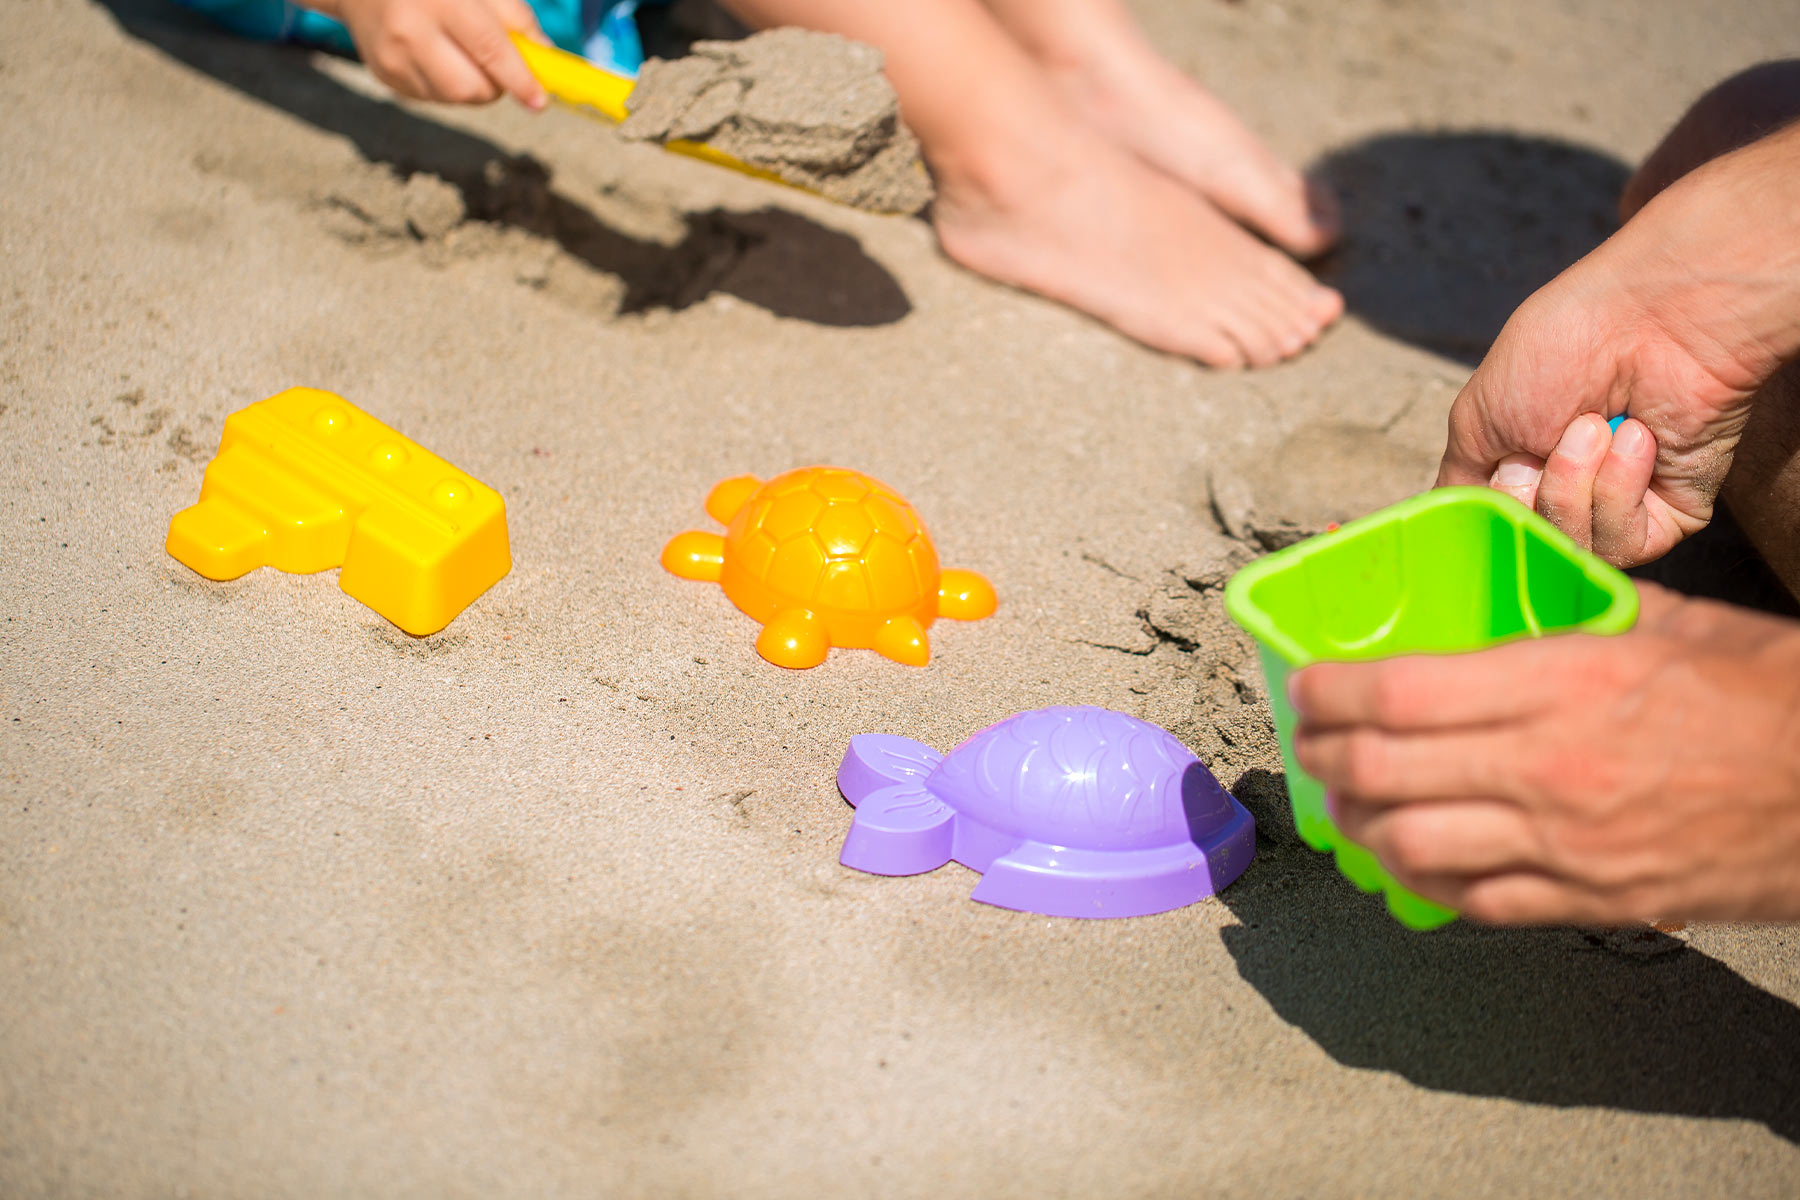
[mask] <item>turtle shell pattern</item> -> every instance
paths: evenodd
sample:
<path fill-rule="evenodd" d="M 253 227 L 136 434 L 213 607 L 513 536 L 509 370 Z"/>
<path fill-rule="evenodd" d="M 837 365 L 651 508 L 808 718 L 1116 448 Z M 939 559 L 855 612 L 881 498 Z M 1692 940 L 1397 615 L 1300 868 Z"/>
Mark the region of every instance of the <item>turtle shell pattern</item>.
<path fill-rule="evenodd" d="M 1154 724 L 1101 707 L 1049 707 L 1017 714 L 979 732 L 950 752 L 925 785 L 959 812 L 997 831 L 1031 840 L 1053 830 L 1056 844 L 1098 850 L 1148 849 L 1211 833 L 1231 819 L 1233 801 L 1204 768 L 1193 781 L 1186 774 L 1200 762 L 1178 739 Z"/>
<path fill-rule="evenodd" d="M 917 610 L 926 623 L 935 617 L 941 567 L 917 511 L 892 488 L 860 472 L 828 466 L 792 470 L 767 481 L 732 518 L 727 527 L 723 587 L 744 610 L 766 620 L 774 606 L 757 598 L 773 594 L 822 613 L 897 615 Z"/>

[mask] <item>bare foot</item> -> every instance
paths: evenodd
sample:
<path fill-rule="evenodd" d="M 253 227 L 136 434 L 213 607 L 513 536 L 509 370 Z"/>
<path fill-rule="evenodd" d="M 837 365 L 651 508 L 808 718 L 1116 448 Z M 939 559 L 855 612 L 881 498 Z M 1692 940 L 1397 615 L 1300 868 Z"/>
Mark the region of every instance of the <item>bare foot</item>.
<path fill-rule="evenodd" d="M 941 242 L 949 256 L 983 274 L 1051 297 L 1097 317 L 1147 345 L 1217 366 L 1269 365 L 1299 352 L 1342 312 L 1342 298 L 1284 255 L 1262 244 L 1202 199 L 1074 119 L 1037 125 L 1034 142 L 1021 154 L 997 138 L 993 161 L 966 167 L 960 162 L 936 164 L 939 192 L 933 215 Z"/>
<path fill-rule="evenodd" d="M 1315 248 L 1320 239 L 1273 214 L 1279 203 L 1257 199 L 1264 170 L 1249 169 L 1247 184 L 1221 163 L 1218 206 L 1081 117 L 1040 57 L 995 15 L 1008 5 L 1029 11 L 1034 4 L 1082 15 L 1095 6 L 1130 23 L 1110 0 L 913 0 L 905 4 L 851 4 L 836 0 L 728 0 L 729 6 L 754 25 L 797 24 L 841 33 L 881 48 L 906 121 L 916 132 L 938 188 L 933 220 L 947 255 L 976 271 L 1078 308 L 1152 347 L 1222 366 L 1271 364 L 1300 351 L 1343 311 L 1342 297 L 1234 222 L 1225 210 L 1258 214 L 1259 227 L 1280 228 L 1293 244 Z M 1243 157 L 1214 145 L 1225 158 Z"/>
<path fill-rule="evenodd" d="M 986 0 L 987 6 L 1051 76 L 1072 108 L 1115 141 L 1207 198 L 1221 210 L 1301 258 L 1315 256 L 1332 247 L 1339 235 L 1338 209 L 1330 193 L 1281 160 L 1217 98 L 1159 55 L 1117 0 Z"/>

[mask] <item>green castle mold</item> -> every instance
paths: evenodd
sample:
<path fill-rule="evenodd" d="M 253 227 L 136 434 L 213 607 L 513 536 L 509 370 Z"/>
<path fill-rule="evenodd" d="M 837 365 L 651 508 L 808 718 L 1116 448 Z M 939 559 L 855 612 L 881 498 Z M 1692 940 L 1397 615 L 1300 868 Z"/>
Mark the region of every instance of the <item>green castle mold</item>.
<path fill-rule="evenodd" d="M 1226 588 L 1225 603 L 1231 617 L 1257 640 L 1286 771 L 1293 814 L 1301 838 L 1316 850 L 1333 852 L 1339 872 L 1366 892 L 1384 891 L 1389 910 L 1403 925 L 1422 930 L 1441 926 L 1457 914 L 1398 885 L 1370 852 L 1343 837 L 1326 812 L 1322 785 L 1299 768 L 1293 757 L 1294 714 L 1286 697 L 1290 672 L 1313 662 L 1365 660 L 1411 654 L 1469 652 L 1521 638 L 1568 632 L 1615 634 L 1629 629 L 1638 615 L 1637 590 L 1621 572 L 1581 548 L 1539 516 L 1502 494 L 1482 488 L 1445 488 L 1420 495 L 1255 561 L 1237 573 Z"/>

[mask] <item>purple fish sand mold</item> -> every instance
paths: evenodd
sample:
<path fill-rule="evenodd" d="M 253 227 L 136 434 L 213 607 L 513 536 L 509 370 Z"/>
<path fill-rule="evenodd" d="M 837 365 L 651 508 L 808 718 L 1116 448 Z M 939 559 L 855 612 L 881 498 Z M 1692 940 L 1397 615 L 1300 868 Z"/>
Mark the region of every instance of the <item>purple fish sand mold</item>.
<path fill-rule="evenodd" d="M 1089 918 L 1144 915 L 1179 908 L 1211 895 L 1241 875 L 1254 854 L 1254 820 L 1180 741 L 1156 725 L 1099 707 L 1052 707 L 1016 714 L 973 735 L 946 755 L 911 739 L 880 733 L 854 736 L 837 775 L 839 790 L 857 810 L 840 854 L 843 865 L 879 875 L 909 875 L 930 871 L 954 860 L 984 874 L 971 897 L 984 903 L 1047 915 Z"/>

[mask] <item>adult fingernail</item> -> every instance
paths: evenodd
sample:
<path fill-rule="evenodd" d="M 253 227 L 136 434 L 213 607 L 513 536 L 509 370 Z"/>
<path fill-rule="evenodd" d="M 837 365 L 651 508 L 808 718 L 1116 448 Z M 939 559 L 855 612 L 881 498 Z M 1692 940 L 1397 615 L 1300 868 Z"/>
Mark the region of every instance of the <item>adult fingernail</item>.
<path fill-rule="evenodd" d="M 1324 807 L 1335 824 L 1339 819 L 1339 801 L 1337 795 L 1333 792 L 1328 790 L 1324 793 L 1323 800 Z"/>
<path fill-rule="evenodd" d="M 1613 438 L 1613 451 L 1622 457 L 1633 458 L 1640 456 L 1654 443 L 1648 431 L 1641 423 L 1634 421 L 1627 421 L 1619 427 Z"/>
<path fill-rule="evenodd" d="M 1581 461 L 1589 458 L 1600 445 L 1603 422 L 1591 420 L 1584 414 L 1571 423 L 1558 446 L 1556 453 L 1570 459 Z"/>
<path fill-rule="evenodd" d="M 1295 672 L 1288 677 L 1285 690 L 1289 705 L 1293 712 L 1298 716 L 1302 714 L 1299 698 L 1299 672 Z"/>
<path fill-rule="evenodd" d="M 1500 463 L 1490 481 L 1492 487 L 1502 490 L 1511 491 L 1517 489 L 1535 487 L 1542 473 L 1541 469 L 1533 467 L 1526 462 L 1514 460 Z"/>

